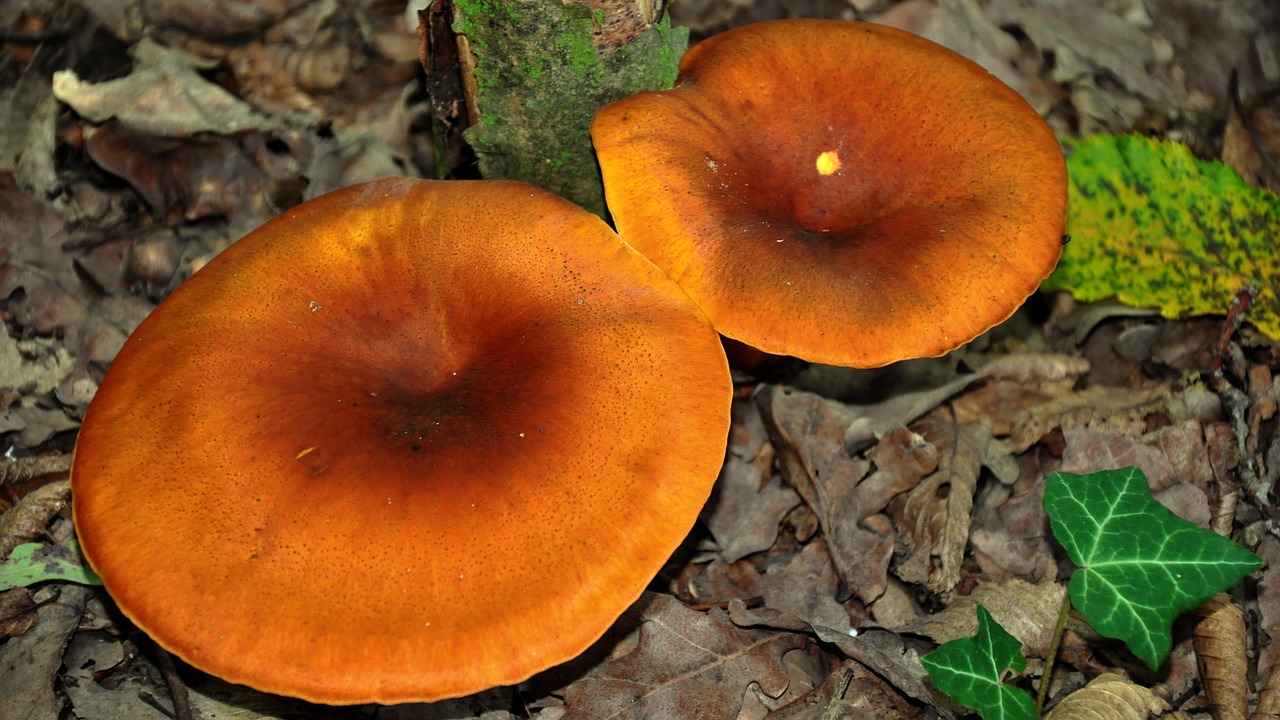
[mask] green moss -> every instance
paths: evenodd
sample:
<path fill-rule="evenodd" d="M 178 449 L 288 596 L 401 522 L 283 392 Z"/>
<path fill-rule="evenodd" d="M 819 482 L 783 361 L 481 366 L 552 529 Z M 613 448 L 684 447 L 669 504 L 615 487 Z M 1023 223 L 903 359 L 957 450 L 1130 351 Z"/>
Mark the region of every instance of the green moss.
<path fill-rule="evenodd" d="M 593 42 L 591 34 L 584 34 L 579 29 L 556 36 L 553 40 L 563 62 L 567 64 L 569 71 L 575 76 L 584 80 L 598 80 L 598 76 L 604 69 Z M 593 29 L 596 23 L 592 21 Z"/>
<path fill-rule="evenodd" d="M 593 37 L 603 18 L 587 8 L 546 0 L 455 0 L 455 31 L 466 35 L 476 56 L 477 103 L 481 116 L 465 135 L 477 154 L 483 176 L 524 180 L 551 190 L 603 215 L 603 193 L 588 130 L 591 118 L 598 107 L 639 91 L 669 87 L 676 77 L 678 61 L 687 45 L 687 30 L 671 28 L 665 19 L 627 46 L 601 55 L 596 52 Z"/>

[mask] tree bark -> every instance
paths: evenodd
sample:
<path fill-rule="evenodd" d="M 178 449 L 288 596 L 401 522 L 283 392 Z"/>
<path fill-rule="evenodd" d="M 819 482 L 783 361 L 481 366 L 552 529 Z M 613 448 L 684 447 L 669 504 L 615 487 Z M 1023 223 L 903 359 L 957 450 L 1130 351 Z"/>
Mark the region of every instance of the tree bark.
<path fill-rule="evenodd" d="M 435 0 L 422 17 L 428 21 L 435 12 L 437 30 L 420 29 L 438 133 L 459 132 L 473 151 L 482 177 L 516 179 L 543 187 L 604 216 L 603 190 L 589 135 L 590 121 L 597 108 L 635 93 L 671 86 L 676 77 L 679 60 L 687 46 L 687 30 L 670 27 L 663 0 L 580 0 L 571 4 L 555 0 Z M 446 138 L 436 144 L 443 175 L 458 173 L 457 143 Z M 438 30 L 441 17 L 449 17 L 455 47 L 447 47 Z M 443 80 L 451 64 L 456 64 L 459 81 L 453 89 Z M 452 5 L 451 16 L 443 8 Z"/>

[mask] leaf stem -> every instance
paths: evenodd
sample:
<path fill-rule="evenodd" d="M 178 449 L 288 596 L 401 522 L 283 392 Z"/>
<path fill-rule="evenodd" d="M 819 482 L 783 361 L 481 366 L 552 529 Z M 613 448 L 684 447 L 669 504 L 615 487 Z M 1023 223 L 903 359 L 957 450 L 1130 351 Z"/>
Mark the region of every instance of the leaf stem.
<path fill-rule="evenodd" d="M 1036 700 L 1036 717 L 1042 716 L 1055 660 L 1059 650 L 1070 610 L 1070 594 L 1065 587 L 1063 593 L 1063 598 L 1058 617 L 1049 648 L 1046 656 Z"/>

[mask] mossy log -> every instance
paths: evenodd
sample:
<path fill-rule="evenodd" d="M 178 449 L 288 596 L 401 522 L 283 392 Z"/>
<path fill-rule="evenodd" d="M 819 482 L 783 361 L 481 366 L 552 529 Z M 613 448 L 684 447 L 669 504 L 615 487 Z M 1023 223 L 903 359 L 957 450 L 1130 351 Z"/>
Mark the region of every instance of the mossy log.
<path fill-rule="evenodd" d="M 437 133 L 466 128 L 461 135 L 474 151 L 482 177 L 521 180 L 543 187 L 604 216 L 603 190 L 589 135 L 590 120 L 598 107 L 638 92 L 672 86 L 680 58 L 687 46 L 687 30 L 671 27 L 665 15 L 665 3 L 642 0 L 582 0 L 574 4 L 553 0 L 452 0 L 448 28 L 454 35 L 455 49 L 428 34 L 424 56 L 437 109 Z M 438 57 L 453 53 L 460 72 L 461 102 L 436 86 L 444 70 L 430 66 L 434 54 L 437 66 L 450 63 Z M 453 171 L 459 155 L 440 143 L 442 175 Z M 424 16 L 444 13 L 447 3 L 437 0 Z"/>

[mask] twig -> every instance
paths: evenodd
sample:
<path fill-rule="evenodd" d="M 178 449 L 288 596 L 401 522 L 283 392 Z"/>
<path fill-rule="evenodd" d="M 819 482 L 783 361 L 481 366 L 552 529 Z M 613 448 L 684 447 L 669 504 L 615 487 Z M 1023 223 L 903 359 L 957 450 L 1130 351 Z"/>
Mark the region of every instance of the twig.
<path fill-rule="evenodd" d="M 187 689 L 179 676 L 171 655 L 163 648 L 155 644 L 157 664 L 169 693 L 172 701 L 176 720 L 192 720 L 193 717 Z"/>
<path fill-rule="evenodd" d="M 1211 369 L 1211 374 L 1217 374 L 1221 369 L 1223 356 L 1227 354 L 1232 339 L 1243 323 L 1247 312 L 1253 304 L 1256 292 L 1253 287 L 1247 287 L 1242 289 L 1237 293 L 1228 310 L 1223 330 L 1216 348 Z"/>
<path fill-rule="evenodd" d="M 838 681 L 823 716 L 823 720 L 834 720 L 841 708 L 841 702 L 844 698 L 852 679 L 852 671 L 846 667 Z"/>
<path fill-rule="evenodd" d="M 1052 672 L 1065 630 L 1066 624 L 1070 611 L 1070 592 L 1064 592 L 1063 599 L 1054 632 L 1046 656 L 1036 700 L 1036 717 L 1042 716 Z"/>

